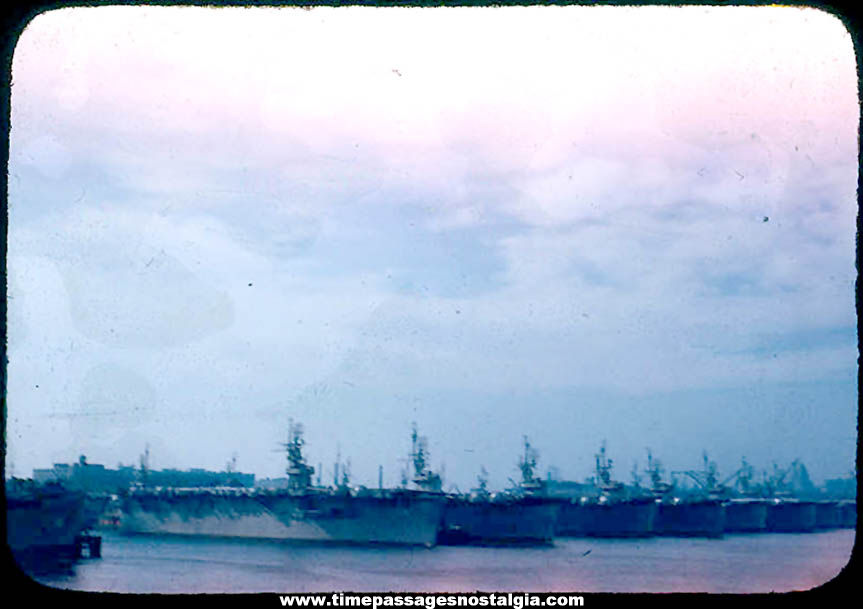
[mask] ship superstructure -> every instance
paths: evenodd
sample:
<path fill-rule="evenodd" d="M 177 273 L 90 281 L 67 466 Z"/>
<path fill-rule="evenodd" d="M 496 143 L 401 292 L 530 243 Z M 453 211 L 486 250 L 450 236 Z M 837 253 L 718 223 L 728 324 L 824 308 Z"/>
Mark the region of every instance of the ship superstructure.
<path fill-rule="evenodd" d="M 727 481 L 734 480 L 734 491 L 725 503 L 725 532 L 730 533 L 748 533 L 765 531 L 767 527 L 768 502 L 760 496 L 758 487 L 753 484 L 754 470 L 744 457 L 740 467 Z"/>
<path fill-rule="evenodd" d="M 303 453 L 304 440 L 303 435 L 303 429 L 301 424 L 295 424 L 292 420 L 289 422 L 288 439 L 284 445 L 287 462 L 286 473 L 288 477 L 288 490 L 295 492 L 305 492 L 312 487 L 312 477 L 315 471 L 314 467 L 307 464 Z"/>
<path fill-rule="evenodd" d="M 531 445 L 527 436 L 523 436 L 523 453 L 518 462 L 518 467 L 521 474 L 521 481 L 515 490 L 520 493 L 526 495 L 539 495 L 544 494 L 546 485 L 544 481 L 536 475 L 538 457 L 538 453 Z"/>
<path fill-rule="evenodd" d="M 816 504 L 812 501 L 800 500 L 794 496 L 786 479 L 794 465 L 792 462 L 792 467 L 781 469 L 774 463 L 772 474 L 764 473 L 762 487 L 764 496 L 768 499 L 767 530 L 774 532 L 810 532 L 815 529 L 817 520 Z"/>
<path fill-rule="evenodd" d="M 412 481 L 415 486 L 418 490 L 436 493 L 442 492 L 442 480 L 439 474 L 432 471 L 429 466 L 430 456 L 428 446 L 428 439 L 424 436 L 419 436 L 416 424 L 414 422 L 411 435 L 412 445 L 410 455 L 410 459 L 414 468 L 414 474 Z"/>

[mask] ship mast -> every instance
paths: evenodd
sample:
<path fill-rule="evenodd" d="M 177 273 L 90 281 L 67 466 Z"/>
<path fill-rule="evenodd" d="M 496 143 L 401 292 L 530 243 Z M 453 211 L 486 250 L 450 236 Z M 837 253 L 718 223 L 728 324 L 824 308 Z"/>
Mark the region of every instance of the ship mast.
<path fill-rule="evenodd" d="M 662 481 L 663 468 L 659 459 L 653 458 L 651 450 L 647 448 L 647 468 L 645 471 L 649 476 L 651 483 L 651 491 L 656 497 L 661 497 L 667 494 L 673 490 L 673 485 Z"/>
<path fill-rule="evenodd" d="M 611 472 L 613 465 L 613 460 L 606 458 L 606 445 L 604 440 L 599 453 L 595 455 L 597 479 L 599 486 L 602 488 L 610 487 L 612 485 Z"/>
<path fill-rule="evenodd" d="M 763 486 L 765 496 L 772 498 L 790 496 L 790 492 L 786 478 L 789 473 L 790 469 L 781 470 L 775 462 L 773 464 L 773 475 L 769 477 L 765 471 L 764 476 L 764 482 Z"/>
<path fill-rule="evenodd" d="M 149 444 L 146 444 L 144 453 L 139 456 L 139 481 L 142 487 L 148 485 L 150 469 L 150 453 Z"/>
<path fill-rule="evenodd" d="M 520 486 L 523 491 L 529 493 L 537 492 L 542 490 L 544 486 L 543 481 L 537 477 L 535 473 L 537 466 L 538 455 L 536 450 L 530 445 L 527 435 L 523 436 L 524 450 L 523 454 L 518 463 L 522 478 Z"/>
<path fill-rule="evenodd" d="M 440 476 L 428 469 L 429 457 L 427 438 L 424 436 L 419 436 L 416 424 L 414 422 L 412 430 L 412 446 L 410 456 L 414 466 L 414 472 L 413 483 L 421 490 L 436 492 L 440 492 L 442 486 L 442 482 Z"/>
<path fill-rule="evenodd" d="M 709 460 L 706 450 L 703 454 L 703 467 L 702 471 L 698 471 L 688 470 L 675 473 L 682 473 L 694 480 L 702 492 L 706 493 L 709 498 L 721 498 L 727 493 L 727 489 L 724 484 L 719 483 L 717 464 Z"/>
<path fill-rule="evenodd" d="M 595 455 L 596 465 L 597 485 L 601 491 L 607 493 L 615 491 L 619 491 L 622 487 L 622 483 L 613 481 L 611 477 L 611 473 L 613 466 L 613 460 L 606 457 L 606 445 L 604 440 L 599 453 Z"/>
<path fill-rule="evenodd" d="M 288 464 L 286 471 L 288 478 L 288 489 L 296 491 L 300 491 L 308 489 L 311 485 L 311 481 L 314 471 L 314 467 L 309 466 L 306 462 L 302 452 L 302 448 L 304 444 L 303 435 L 303 428 L 301 424 L 294 424 L 292 418 L 289 423 L 288 441 L 285 445 Z"/>
<path fill-rule="evenodd" d="M 340 472 L 341 478 L 337 487 L 341 490 L 349 489 L 350 485 L 351 469 L 351 460 L 347 459 L 345 463 L 341 465 Z"/>
<path fill-rule="evenodd" d="M 481 498 L 485 498 L 489 496 L 488 485 L 488 473 L 485 467 L 481 466 L 480 472 L 477 478 L 477 483 L 478 485 L 476 489 L 474 489 L 474 494 Z"/>
<path fill-rule="evenodd" d="M 758 494 L 758 489 L 752 482 L 754 475 L 754 470 L 744 456 L 742 459 L 741 466 L 737 473 L 735 485 L 741 494 L 746 497 L 752 496 Z"/>

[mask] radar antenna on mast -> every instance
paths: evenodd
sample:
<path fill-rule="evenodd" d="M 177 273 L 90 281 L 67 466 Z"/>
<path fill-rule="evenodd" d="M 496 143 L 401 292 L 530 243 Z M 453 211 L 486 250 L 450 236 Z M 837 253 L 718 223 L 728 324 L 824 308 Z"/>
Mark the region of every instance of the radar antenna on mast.
<path fill-rule="evenodd" d="M 146 444 L 144 453 L 139 456 L 139 470 L 138 474 L 139 482 L 142 486 L 146 486 L 148 484 L 150 475 L 150 451 L 149 444 Z"/>
<path fill-rule="evenodd" d="M 440 476 L 428 469 L 429 459 L 428 441 L 426 437 L 419 435 L 416 423 L 413 423 L 411 438 L 412 442 L 410 457 L 414 467 L 413 483 L 421 490 L 436 492 L 440 492 L 442 487 L 442 481 Z"/>
<path fill-rule="evenodd" d="M 613 460 L 606 457 L 606 443 L 603 439 L 599 453 L 595 455 L 596 467 L 596 473 L 597 485 L 602 492 L 607 493 L 614 493 L 623 490 L 623 484 L 619 482 L 613 481 L 611 474 L 613 467 Z"/>
<path fill-rule="evenodd" d="M 286 450 L 287 467 L 286 472 L 288 476 L 288 489 L 298 491 L 306 489 L 311 486 L 311 482 L 315 469 L 306 463 L 303 453 L 303 447 L 305 443 L 303 439 L 303 428 L 301 424 L 294 424 L 293 419 L 289 419 L 288 441 L 282 445 Z"/>

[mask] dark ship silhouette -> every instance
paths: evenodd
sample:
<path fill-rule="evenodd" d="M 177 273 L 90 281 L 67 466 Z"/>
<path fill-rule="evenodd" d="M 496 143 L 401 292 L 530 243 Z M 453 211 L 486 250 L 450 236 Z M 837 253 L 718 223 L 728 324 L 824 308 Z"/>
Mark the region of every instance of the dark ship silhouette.
<path fill-rule="evenodd" d="M 690 536 L 719 537 L 727 533 L 802 532 L 856 526 L 856 505 L 848 488 L 830 497 L 800 491 L 799 479 L 809 480 L 804 468 L 796 460 L 786 471 L 776 467 L 757 484 L 753 469 L 744 458 L 740 468 L 722 481 L 716 466 L 704 453 L 702 469 L 673 472 L 671 483 L 664 481 L 662 465 L 648 449 L 646 473 L 650 484 L 642 488 L 637 466 L 633 470 L 633 484 L 627 485 L 613 479 L 613 460 L 608 457 L 604 441 L 595 457 L 595 476 L 584 484 L 541 479 L 537 474 L 538 454 L 525 436 L 518 464 L 520 479 L 505 491 L 490 492 L 487 473 L 483 467 L 476 487 L 470 493 L 444 492 L 441 475 L 431 470 L 427 439 L 413 425 L 409 458 L 412 476 L 404 469 L 400 488 L 384 488 L 380 468 L 378 488 L 351 487 L 348 467 L 336 465 L 332 487 L 313 483 L 315 468 L 306 463 L 302 425 L 289 423 L 287 441 L 280 446 L 287 460 L 285 486 L 269 488 L 246 485 L 181 487 L 153 481 L 177 479 L 149 475 L 149 450 L 142 456 L 136 482 L 118 492 L 106 511 L 107 493 L 32 484 L 7 488 L 8 541 L 14 552 L 80 553 L 87 530 L 98 521 L 122 533 L 250 538 L 355 544 L 446 545 L 552 544 L 555 537 L 607 537 Z M 695 488 L 678 487 L 674 475 L 683 475 L 695 483 Z M 243 479 L 236 471 L 234 458 L 224 479 Z M 195 479 L 216 479 L 207 472 L 194 469 Z M 115 480 L 112 470 L 104 470 L 103 480 Z M 84 473 L 92 469 L 82 458 L 79 469 Z"/>
<path fill-rule="evenodd" d="M 448 545 L 468 544 L 487 545 L 510 544 L 549 544 L 553 542 L 555 527 L 561 505 L 560 501 L 544 496 L 545 484 L 536 476 L 537 454 L 525 436 L 524 441 L 524 453 L 519 462 L 522 481 L 509 491 L 492 494 L 487 490 L 487 474 L 483 468 L 478 481 L 478 488 L 468 495 L 448 495 L 439 542 Z"/>
<path fill-rule="evenodd" d="M 646 537 L 654 534 L 654 522 L 658 511 L 653 497 L 635 496 L 628 493 L 623 484 L 612 479 L 613 460 L 607 457 L 604 442 L 595 457 L 596 486 L 599 491 L 598 495 L 591 496 L 573 497 L 563 504 L 557 526 L 557 534 L 561 536 L 588 537 Z"/>
<path fill-rule="evenodd" d="M 82 556 L 86 549 L 93 558 L 99 555 L 101 538 L 87 534 L 95 524 L 98 514 L 104 507 L 104 502 L 97 499 L 89 500 L 84 492 L 68 489 L 57 483 L 39 484 L 33 481 L 14 478 L 6 482 L 6 540 L 14 558 L 28 570 L 36 570 L 54 564 L 58 560 L 72 559 Z"/>

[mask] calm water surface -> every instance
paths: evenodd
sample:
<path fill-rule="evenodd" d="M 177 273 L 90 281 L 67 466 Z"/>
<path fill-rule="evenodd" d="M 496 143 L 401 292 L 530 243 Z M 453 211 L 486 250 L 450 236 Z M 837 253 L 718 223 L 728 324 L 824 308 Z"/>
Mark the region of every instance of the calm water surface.
<path fill-rule="evenodd" d="M 638 540 L 557 539 L 553 547 L 535 548 L 438 547 L 433 549 L 318 546 L 277 542 L 103 534 L 102 559 L 80 561 L 66 574 L 37 576 L 37 580 L 52 587 L 80 590 L 143 593 L 208 593 L 344 591 L 569 591 L 592 592 L 780 592 L 811 589 L 834 578 L 849 561 L 856 532 L 848 529 L 807 534 L 728 535 L 723 540 L 662 538 Z"/>

